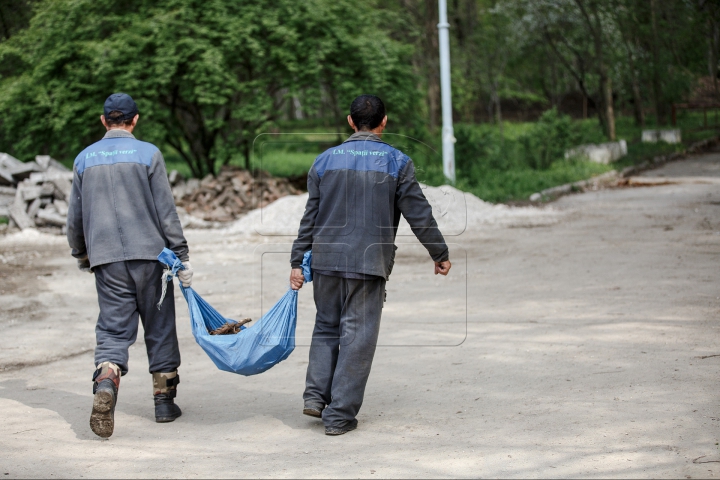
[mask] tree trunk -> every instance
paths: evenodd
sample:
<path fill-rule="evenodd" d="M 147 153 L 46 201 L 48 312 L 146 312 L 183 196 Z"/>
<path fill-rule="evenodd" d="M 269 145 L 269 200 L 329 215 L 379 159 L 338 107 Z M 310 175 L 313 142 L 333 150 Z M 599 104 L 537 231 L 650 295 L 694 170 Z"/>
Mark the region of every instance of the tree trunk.
<path fill-rule="evenodd" d="M 502 119 L 501 100 L 499 96 L 498 89 L 498 84 L 497 80 L 490 80 L 491 89 L 492 103 L 494 104 L 495 116 L 495 120 L 499 128 L 499 132 L 502 144 L 504 142 L 504 133 Z"/>
<path fill-rule="evenodd" d="M 250 145 L 248 141 L 244 140 L 243 141 L 243 152 L 245 168 L 246 170 L 250 171 L 251 167 L 250 158 Z"/>
<path fill-rule="evenodd" d="M 652 39 L 653 71 L 653 76 L 652 80 L 655 103 L 655 107 L 658 125 L 662 125 L 666 123 L 666 114 L 662 90 L 659 45 L 657 26 L 657 14 L 656 10 L 657 4 L 657 0 L 650 0 Z"/>
<path fill-rule="evenodd" d="M 598 111 L 598 115 L 604 130 L 606 134 L 611 141 L 615 141 L 615 122 L 612 93 L 612 80 L 609 75 L 604 56 L 603 31 L 597 4 L 588 1 L 589 10 L 583 0 L 575 0 L 585 20 L 587 28 L 593 39 L 597 72 L 600 78 L 600 90 L 599 95 L 602 107 Z"/>
<path fill-rule="evenodd" d="M 603 80 L 601 80 L 600 91 L 598 95 L 592 97 L 600 126 L 604 134 L 609 137 L 608 121 L 607 116 L 607 109 L 605 108 L 604 95 L 604 85 Z"/>
<path fill-rule="evenodd" d="M 640 89 L 640 85 L 636 74 L 633 72 L 631 81 L 632 85 L 632 89 L 634 106 L 634 114 L 636 123 L 638 127 L 645 128 L 645 120 L 642 102 L 642 98 Z"/>
<path fill-rule="evenodd" d="M 634 58 L 632 52 L 628 43 L 626 43 L 627 54 L 628 58 L 628 65 L 630 72 L 630 81 L 632 89 L 634 108 L 634 113 L 636 125 L 640 126 L 641 128 L 645 128 L 645 120 L 642 102 L 642 98 L 639 81 Z"/>
<path fill-rule="evenodd" d="M 636 125 L 642 128 L 645 128 L 645 121 L 639 77 L 637 69 L 637 65 L 632 45 L 637 46 L 638 41 L 632 32 L 632 27 L 633 23 L 623 16 L 618 13 L 616 8 L 616 21 L 618 25 L 623 43 L 626 51 L 631 89 L 633 101 L 633 108 Z"/>
<path fill-rule="evenodd" d="M 616 140 L 615 122 L 613 102 L 612 79 L 607 74 L 601 80 L 603 85 L 604 107 L 605 110 L 607 135 L 611 142 Z"/>
<path fill-rule="evenodd" d="M 7 22 L 5 21 L 5 17 L 2 10 L 2 6 L 0 6 L 0 26 L 2 29 L 2 36 L 6 38 L 4 39 L 8 39 L 10 38 L 10 34 Z"/>
<path fill-rule="evenodd" d="M 440 97 L 439 47 L 438 31 L 437 26 L 439 21 L 438 14 L 438 5 L 436 0 L 425 0 L 423 11 L 423 29 L 424 33 L 423 38 L 425 57 L 425 66 L 427 82 L 427 100 L 429 119 L 429 124 L 431 131 L 439 125 Z"/>
<path fill-rule="evenodd" d="M 717 21 L 711 18 L 708 18 L 708 65 L 709 73 L 713 81 L 713 85 L 715 94 L 718 95 L 718 48 L 720 41 L 720 33 Z"/>

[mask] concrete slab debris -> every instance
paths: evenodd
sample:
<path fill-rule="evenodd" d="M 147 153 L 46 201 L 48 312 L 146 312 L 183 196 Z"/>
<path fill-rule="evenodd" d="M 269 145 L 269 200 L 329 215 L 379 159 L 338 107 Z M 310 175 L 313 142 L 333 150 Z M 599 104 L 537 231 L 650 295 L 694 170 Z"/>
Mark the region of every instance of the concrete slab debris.
<path fill-rule="evenodd" d="M 26 210 L 25 203 L 20 204 L 16 202 L 11 205 L 8 210 L 9 216 L 21 230 L 23 230 L 31 228 L 35 228 L 35 223 L 31 217 L 27 214 Z"/>
<path fill-rule="evenodd" d="M 0 216 L 10 218 L 9 228 L 31 229 L 37 226 L 48 227 L 65 227 L 68 210 L 68 202 L 72 188 L 73 172 L 48 155 L 40 155 L 32 162 L 22 162 L 5 153 L 0 153 Z"/>
<path fill-rule="evenodd" d="M 33 172 L 41 171 L 41 167 L 33 161 L 27 162 L 21 165 L 11 169 L 11 174 L 14 180 L 18 182 L 30 177 Z"/>
<path fill-rule="evenodd" d="M 572 148 L 565 153 L 565 158 L 568 159 L 576 157 L 584 158 L 595 163 L 608 164 L 614 162 L 627 155 L 627 144 L 625 140 L 621 140 L 617 142 L 610 142 L 599 144 L 588 144 Z"/>
<path fill-rule="evenodd" d="M 677 144 L 682 142 L 681 137 L 681 129 L 663 129 L 659 130 L 642 130 L 642 142 L 647 143 L 657 143 L 659 140 L 670 144 Z"/>

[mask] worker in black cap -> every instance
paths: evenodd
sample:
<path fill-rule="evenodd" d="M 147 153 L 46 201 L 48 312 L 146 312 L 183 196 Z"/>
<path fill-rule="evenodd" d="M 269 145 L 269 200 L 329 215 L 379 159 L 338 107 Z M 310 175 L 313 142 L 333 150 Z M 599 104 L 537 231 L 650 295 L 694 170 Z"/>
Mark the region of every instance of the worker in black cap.
<path fill-rule="evenodd" d="M 166 247 L 174 251 L 186 267 L 177 274 L 185 287 L 191 286 L 193 271 L 189 261 L 187 243 L 176 211 L 163 157 L 157 146 L 136 139 L 132 133 L 139 119 L 138 106 L 128 94 L 116 93 L 107 98 L 101 120 L 107 131 L 103 138 L 81 152 L 74 161 L 74 177 L 67 221 L 67 237 L 80 270 L 94 273 L 100 310 L 96 328 L 95 371 L 93 377 L 94 402 L 90 422 L 91 429 L 100 437 L 110 437 L 114 429 L 114 414 L 120 378 L 128 372 L 128 349 L 136 341 L 139 317 L 143 324 L 150 371 L 152 375 L 156 422 L 171 422 L 181 415 L 181 409 L 174 404 L 180 361 L 175 321 L 173 286 L 170 282 L 163 298 L 163 267 L 156 257 Z"/>

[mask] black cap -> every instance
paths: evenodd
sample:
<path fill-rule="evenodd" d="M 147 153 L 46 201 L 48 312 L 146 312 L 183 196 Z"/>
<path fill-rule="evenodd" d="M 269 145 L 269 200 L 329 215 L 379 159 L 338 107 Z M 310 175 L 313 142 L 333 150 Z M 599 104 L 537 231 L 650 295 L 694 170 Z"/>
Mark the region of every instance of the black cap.
<path fill-rule="evenodd" d="M 123 114 L 122 118 L 116 120 L 129 120 L 139 113 L 137 105 L 130 95 L 123 93 L 114 93 L 107 98 L 104 105 L 104 114 L 107 118 L 112 111 L 119 111 Z"/>

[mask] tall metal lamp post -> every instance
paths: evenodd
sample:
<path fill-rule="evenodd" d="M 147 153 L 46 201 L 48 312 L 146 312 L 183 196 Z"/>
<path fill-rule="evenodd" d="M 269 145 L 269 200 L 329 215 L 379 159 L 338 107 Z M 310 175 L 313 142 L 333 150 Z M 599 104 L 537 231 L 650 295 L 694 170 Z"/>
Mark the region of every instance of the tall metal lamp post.
<path fill-rule="evenodd" d="M 440 66 L 441 93 L 442 113 L 442 141 L 443 171 L 446 178 L 454 185 L 456 179 L 454 147 L 455 140 L 452 117 L 451 83 L 450 68 L 449 29 L 450 26 L 447 19 L 447 4 L 446 0 L 439 0 L 439 21 L 438 28 L 439 32 Z"/>

